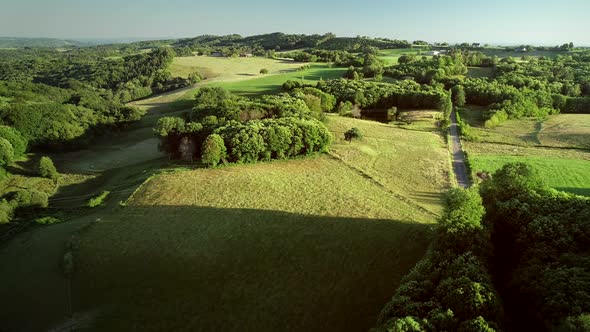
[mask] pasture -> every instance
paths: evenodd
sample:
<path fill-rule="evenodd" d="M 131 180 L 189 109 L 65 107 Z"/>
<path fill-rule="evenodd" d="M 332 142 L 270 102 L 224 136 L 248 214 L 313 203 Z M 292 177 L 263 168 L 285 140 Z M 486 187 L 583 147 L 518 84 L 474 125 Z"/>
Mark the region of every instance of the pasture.
<path fill-rule="evenodd" d="M 282 92 L 282 84 L 288 80 L 299 81 L 308 84 L 314 84 L 319 81 L 341 78 L 348 69 L 336 67 L 330 67 L 325 64 L 311 64 L 309 69 L 301 70 L 293 70 L 272 75 L 265 75 L 262 77 L 245 80 L 230 82 L 227 81 L 210 83 L 209 86 L 221 86 L 233 93 L 238 95 L 254 97 L 266 94 L 273 94 Z"/>
<path fill-rule="evenodd" d="M 407 55 L 411 54 L 418 55 L 425 51 L 421 48 L 408 48 L 406 49 L 384 49 L 379 51 L 378 57 L 383 60 L 386 66 L 391 66 L 397 64 L 399 57 L 403 55 Z"/>
<path fill-rule="evenodd" d="M 298 63 L 297 68 L 284 71 L 280 73 L 261 75 L 257 75 L 238 80 L 229 81 L 225 80 L 217 80 L 202 82 L 207 86 L 219 86 L 224 88 L 237 95 L 253 97 L 268 94 L 280 93 L 282 90 L 282 84 L 289 80 L 300 81 L 310 85 L 322 80 L 341 78 L 347 70 L 345 68 L 331 67 L 325 64 L 310 64 L 310 68 L 302 70 L 298 69 L 305 64 Z M 192 99 L 197 89 L 192 89 L 184 94 L 180 99 L 188 100 Z"/>
<path fill-rule="evenodd" d="M 526 162 L 536 166 L 548 185 L 557 189 L 579 194 L 590 195 L 590 138 L 590 115 L 580 114 L 567 114 L 553 115 L 543 119 L 532 119 L 509 120 L 492 129 L 485 129 L 481 127 L 481 118 L 482 108 L 470 108 L 470 110 L 461 112 L 462 118 L 474 126 L 472 131 L 479 138 L 478 142 L 464 142 L 464 148 L 468 153 L 473 173 L 483 171 L 492 172 L 509 162 Z"/>
<path fill-rule="evenodd" d="M 73 281 L 75 312 L 98 312 L 94 325 L 96 330 L 128 330 L 132 328 L 148 331 L 201 329 L 231 331 L 243 330 L 274 331 L 366 330 L 374 325 L 378 313 L 401 279 L 425 253 L 437 214 L 442 208 L 441 194 L 447 186 L 448 155 L 438 134 L 425 129 L 403 129 L 381 123 L 331 116 L 328 125 L 334 135 L 333 154 L 290 160 L 173 172 L 160 175 L 145 183 L 125 208 L 104 218 L 82 233 L 77 272 Z M 366 133 L 365 139 L 349 143 L 343 140 L 341 131 L 353 126 Z"/>
<path fill-rule="evenodd" d="M 182 77 L 186 78 L 191 72 L 203 72 L 208 78 L 226 82 L 233 81 L 245 80 L 260 76 L 259 71 L 264 68 L 269 69 L 269 75 L 281 73 L 297 69 L 304 64 L 287 60 L 278 60 L 260 57 L 251 57 L 249 58 L 235 57 L 190 56 L 192 57 L 175 57 L 169 69 L 173 77 Z"/>

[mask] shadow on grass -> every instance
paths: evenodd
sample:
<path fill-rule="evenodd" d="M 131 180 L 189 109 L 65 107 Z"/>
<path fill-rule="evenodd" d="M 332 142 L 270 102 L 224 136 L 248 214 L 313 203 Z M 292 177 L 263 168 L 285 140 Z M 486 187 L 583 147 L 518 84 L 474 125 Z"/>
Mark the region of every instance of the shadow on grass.
<path fill-rule="evenodd" d="M 558 188 L 554 188 L 557 190 L 572 193 L 578 195 L 580 195 L 590 197 L 590 188 L 578 188 L 564 187 L 560 187 Z"/>
<path fill-rule="evenodd" d="M 311 216 L 263 210 L 176 206 L 129 206 L 110 218 L 104 218 L 81 236 L 82 242 L 77 261 L 78 268 L 73 283 L 75 312 L 97 309 L 103 312 L 96 324 L 96 330 L 189 331 L 362 331 L 374 326 L 378 313 L 393 294 L 401 279 L 424 254 L 430 241 L 433 226 L 402 221 Z"/>

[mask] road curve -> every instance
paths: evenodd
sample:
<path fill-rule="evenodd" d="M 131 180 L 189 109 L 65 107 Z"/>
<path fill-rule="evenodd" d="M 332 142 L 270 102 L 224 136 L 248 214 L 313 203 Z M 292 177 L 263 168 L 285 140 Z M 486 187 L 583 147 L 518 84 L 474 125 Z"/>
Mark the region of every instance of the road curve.
<path fill-rule="evenodd" d="M 452 159 L 453 170 L 455 174 L 457 181 L 458 185 L 463 188 L 468 188 L 471 186 L 471 182 L 469 178 L 468 169 L 465 160 L 465 155 L 462 149 L 461 142 L 458 130 L 456 115 L 454 109 L 451 114 L 450 137 L 451 141 Z"/>

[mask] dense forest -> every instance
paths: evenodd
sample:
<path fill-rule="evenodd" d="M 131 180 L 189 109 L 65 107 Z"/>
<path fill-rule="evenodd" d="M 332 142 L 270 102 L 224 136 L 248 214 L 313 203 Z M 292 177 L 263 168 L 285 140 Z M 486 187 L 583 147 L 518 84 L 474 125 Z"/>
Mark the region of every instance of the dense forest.
<path fill-rule="evenodd" d="M 427 255 L 404 279 L 392 299 L 383 310 L 379 319 L 380 326 L 373 331 L 495 331 L 504 329 L 518 331 L 587 331 L 590 326 L 590 275 L 588 263 L 590 204 L 589 198 L 556 191 L 545 186 L 534 168 L 525 164 L 507 164 L 478 188 L 451 190 L 447 197 L 447 208 L 440 222 L 437 235 Z"/>

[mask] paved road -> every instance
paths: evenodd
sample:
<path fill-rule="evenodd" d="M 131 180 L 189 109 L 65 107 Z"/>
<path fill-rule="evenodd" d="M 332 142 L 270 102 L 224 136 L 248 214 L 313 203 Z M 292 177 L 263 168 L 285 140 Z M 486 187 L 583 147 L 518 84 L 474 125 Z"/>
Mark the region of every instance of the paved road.
<path fill-rule="evenodd" d="M 462 149 L 460 137 L 458 131 L 455 110 L 451 114 L 450 136 L 451 138 L 453 165 L 453 169 L 459 186 L 465 188 L 471 187 L 471 182 L 469 178 L 468 171 L 465 161 L 465 155 Z"/>

